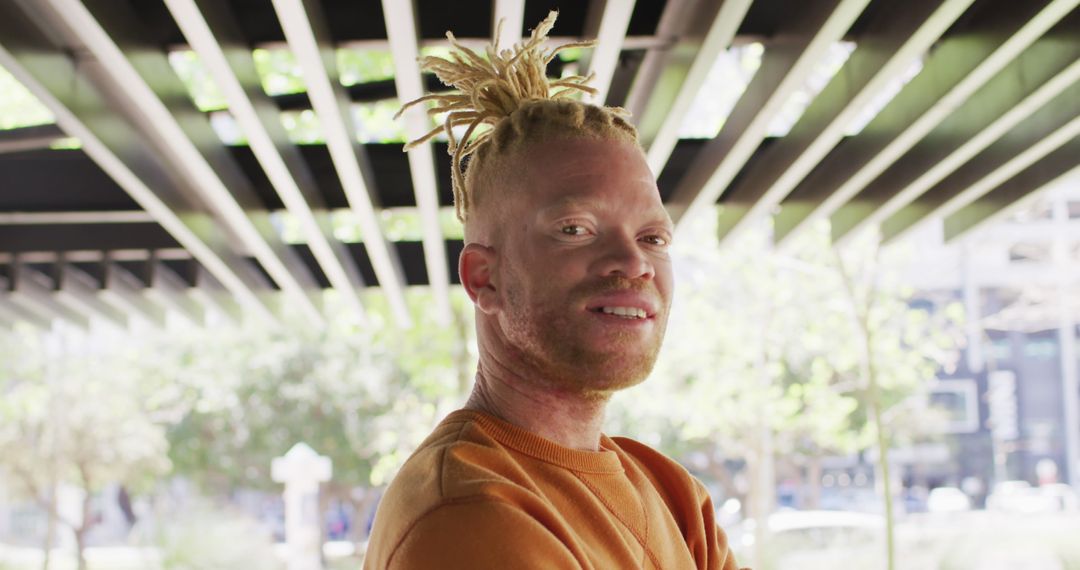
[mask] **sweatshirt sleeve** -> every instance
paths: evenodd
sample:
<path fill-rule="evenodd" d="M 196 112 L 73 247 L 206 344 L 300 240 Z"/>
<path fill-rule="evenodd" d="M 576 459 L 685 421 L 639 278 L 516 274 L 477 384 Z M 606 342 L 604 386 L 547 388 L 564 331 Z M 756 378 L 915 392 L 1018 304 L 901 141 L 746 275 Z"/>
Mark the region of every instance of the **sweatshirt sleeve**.
<path fill-rule="evenodd" d="M 562 568 L 573 569 L 582 567 L 567 547 L 550 531 L 522 510 L 501 501 L 484 498 L 471 501 L 444 504 L 428 512 L 414 523 L 388 557 L 385 567 L 396 570 L 425 568 L 458 569 L 502 568 Z M 377 568 L 380 563 L 376 562 L 371 566 L 365 564 L 365 568 Z"/>
<path fill-rule="evenodd" d="M 711 570 L 739 570 L 729 543 L 728 536 L 715 519 L 715 508 L 708 490 L 695 478 L 694 483 L 699 502 L 706 535 L 708 558 L 707 562 L 703 565 L 699 563 L 699 566 Z"/>

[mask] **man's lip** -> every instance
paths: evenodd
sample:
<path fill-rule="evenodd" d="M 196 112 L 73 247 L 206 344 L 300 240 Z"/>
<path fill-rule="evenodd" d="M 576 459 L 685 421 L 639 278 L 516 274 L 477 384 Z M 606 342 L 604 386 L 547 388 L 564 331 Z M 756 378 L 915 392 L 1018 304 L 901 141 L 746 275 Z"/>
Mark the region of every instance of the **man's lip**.
<path fill-rule="evenodd" d="M 636 308 L 642 310 L 646 313 L 646 318 L 653 318 L 657 312 L 657 306 L 646 297 L 637 292 L 627 292 L 607 294 L 591 300 L 586 306 L 586 310 L 591 311 L 598 311 L 604 307 L 625 307 Z"/>

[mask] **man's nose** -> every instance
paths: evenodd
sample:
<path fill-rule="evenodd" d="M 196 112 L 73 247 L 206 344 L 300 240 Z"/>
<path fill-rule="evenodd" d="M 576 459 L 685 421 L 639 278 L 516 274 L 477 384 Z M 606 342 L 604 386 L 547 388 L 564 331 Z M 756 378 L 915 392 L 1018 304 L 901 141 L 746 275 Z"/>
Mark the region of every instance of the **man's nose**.
<path fill-rule="evenodd" d="M 655 274 L 655 269 L 644 248 L 634 235 L 609 235 L 604 244 L 605 249 L 603 258 L 601 260 L 601 274 L 605 276 L 620 276 L 631 279 L 652 278 Z"/>

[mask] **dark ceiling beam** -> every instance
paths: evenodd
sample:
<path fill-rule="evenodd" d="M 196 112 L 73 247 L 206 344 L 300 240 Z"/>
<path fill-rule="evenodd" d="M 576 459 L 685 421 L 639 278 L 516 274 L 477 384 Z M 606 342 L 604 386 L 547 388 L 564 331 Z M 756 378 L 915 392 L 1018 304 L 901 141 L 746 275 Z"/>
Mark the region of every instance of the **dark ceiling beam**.
<path fill-rule="evenodd" d="M 769 146 L 765 152 L 751 163 L 735 185 L 722 195 L 717 228 L 722 244 L 734 238 L 749 224 L 772 212 L 780 202 L 843 138 L 848 127 L 881 92 L 922 56 L 971 4 L 974 0 L 923 0 L 915 2 L 888 2 L 877 12 L 857 40 L 856 48 L 842 68 L 811 103 L 789 133 Z"/>
<path fill-rule="evenodd" d="M 83 250 L 143 249 L 174 248 L 180 245 L 176 238 L 155 222 L 112 224 L 103 223 L 75 224 L 0 225 L 0 241 L 6 251 L 13 252 Z"/>
<path fill-rule="evenodd" d="M 1017 86 L 1018 90 L 1034 91 L 1020 101 L 998 111 L 991 105 L 982 106 L 980 110 L 989 112 L 989 126 L 934 165 L 922 170 L 923 174 L 908 185 L 896 185 L 901 189 L 899 193 L 870 195 L 865 199 L 861 193 L 858 200 L 881 201 L 873 212 L 862 221 L 844 220 L 846 226 L 833 228 L 834 239 L 839 241 L 865 227 L 880 223 L 883 241 L 891 241 L 908 233 L 928 218 L 939 217 L 955 210 L 962 198 L 973 195 L 968 190 L 977 178 L 970 173 L 976 171 L 986 172 L 1015 159 L 1068 123 L 1080 114 L 1080 58 L 1075 60 L 1065 74 L 1060 74 L 1036 89 Z M 1022 76 L 1025 83 L 1034 82 L 1035 71 L 1030 70 Z M 996 97 L 1005 98 L 1006 90 L 999 90 Z M 1070 138 L 1067 128 L 1060 137 Z M 1077 53 L 1080 57 L 1080 42 L 1077 42 Z"/>
<path fill-rule="evenodd" d="M 761 64 L 716 137 L 707 143 L 678 185 L 668 203 L 668 210 L 677 226 L 701 213 L 708 212 L 765 138 L 770 124 L 782 109 L 792 94 L 802 87 L 815 65 L 835 42 L 841 40 L 870 0 L 832 0 L 825 2 L 804 3 L 787 15 L 773 40 L 768 41 Z"/>
<path fill-rule="evenodd" d="M 1080 167 L 1075 158 L 1080 155 L 1080 140 L 1074 139 L 999 186 L 947 216 L 944 220 L 944 238 L 947 243 L 956 241 L 994 223 L 1005 219 L 1011 214 L 1028 205 L 1030 201 L 1043 190 L 1054 187 L 1080 177 Z"/>
<path fill-rule="evenodd" d="M 330 214 L 308 167 L 296 146 L 289 140 L 274 102 L 263 91 L 250 49 L 241 36 L 237 23 L 225 4 L 218 1 L 170 0 L 165 4 L 223 93 L 254 154 L 274 189 L 291 215 L 297 220 L 315 258 L 331 285 L 355 314 L 362 319 L 364 310 L 360 302 L 359 292 L 363 285 L 359 272 L 347 250 L 334 238 Z"/>
<path fill-rule="evenodd" d="M 51 145 L 67 136 L 57 125 L 53 124 L 40 125 L 10 129 L 0 130 L 0 154 L 19 152 L 30 150 L 35 150 L 52 147 Z"/>
<path fill-rule="evenodd" d="M 921 71 L 861 132 L 833 150 L 781 203 L 781 209 L 774 217 L 774 240 L 783 247 L 796 232 L 814 221 L 830 216 L 876 178 L 949 115 L 957 107 L 1074 8 L 1078 0 L 1054 0 L 1048 3 L 998 2 L 982 6 L 993 11 L 984 29 L 973 30 L 945 39 L 933 51 Z"/>
<path fill-rule="evenodd" d="M 141 25 L 135 16 L 113 2 L 98 0 L 50 0 L 43 2 L 21 1 L 43 26 L 57 33 L 70 49 L 74 49 L 93 62 L 81 62 L 80 69 L 120 104 L 117 108 L 151 141 L 178 183 L 215 213 L 237 239 L 233 249 L 250 252 L 302 315 L 313 323 L 325 323 L 320 311 L 307 294 L 318 287 L 307 266 L 283 243 L 244 175 L 210 125 L 207 116 L 196 109 L 161 49 L 141 37 Z"/>
<path fill-rule="evenodd" d="M 408 157 L 411 178 L 422 226 L 426 266 L 435 301 L 435 313 L 438 322 L 448 325 L 453 319 L 449 289 L 449 267 L 439 217 L 438 186 L 433 144 L 429 141 L 410 150 Z M 383 0 L 382 4 L 395 70 L 396 89 L 403 102 L 425 96 L 418 59 L 416 15 L 412 3 L 393 0 Z M 403 115 L 406 138 L 411 141 L 420 138 L 430 130 L 432 123 L 423 106 L 415 106 Z"/>
<path fill-rule="evenodd" d="M 684 0 L 669 0 L 658 24 L 657 35 L 674 39 L 672 45 L 664 49 L 648 50 L 630 89 L 625 106 L 636 125 L 642 145 L 648 151 L 647 158 L 654 175 L 659 177 L 665 166 L 678 139 L 678 130 L 720 53 L 728 47 L 751 4 L 751 0 L 696 1 Z"/>
<path fill-rule="evenodd" d="M 223 283 L 257 315 L 271 319 L 272 315 L 253 291 L 259 284 L 235 269 L 239 257 L 226 246 L 227 234 L 219 224 L 195 208 L 175 187 L 165 174 L 165 170 L 142 136 L 116 115 L 96 87 L 76 72 L 75 60 L 46 39 L 20 9 L 12 3 L 0 3 L 0 62 L 52 112 L 63 131 L 80 139 L 85 152 L 145 210 L 151 214 L 174 238 L 220 278 Z M 80 60 L 80 67 L 88 65 Z"/>
<path fill-rule="evenodd" d="M 334 166 L 351 207 L 357 215 L 380 286 L 384 291 L 395 320 L 404 327 L 412 323 L 404 295 L 405 282 L 401 270 L 401 263 L 382 231 L 376 214 L 377 196 L 370 164 L 366 153 L 354 136 L 356 130 L 346 94 L 338 79 L 335 57 L 325 18 L 317 0 L 273 0 L 273 5 L 289 45 L 300 65 L 314 109 L 320 120 Z"/>
<path fill-rule="evenodd" d="M 598 92 L 594 95 L 585 94 L 584 101 L 601 106 L 605 104 L 624 43 L 629 24 L 635 5 L 635 0 L 591 0 L 587 14 L 584 34 L 586 38 L 596 38 L 597 45 L 583 56 L 581 74 L 587 76 L 591 73 L 595 75 L 590 83 Z"/>

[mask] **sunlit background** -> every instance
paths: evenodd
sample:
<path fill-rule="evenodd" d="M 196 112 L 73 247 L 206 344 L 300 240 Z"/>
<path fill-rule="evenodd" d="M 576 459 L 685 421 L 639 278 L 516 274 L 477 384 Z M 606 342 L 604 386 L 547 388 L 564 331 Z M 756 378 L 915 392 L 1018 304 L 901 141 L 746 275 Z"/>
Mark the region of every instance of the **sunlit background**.
<path fill-rule="evenodd" d="M 958 209 L 934 210 L 929 218 L 880 238 L 876 223 L 841 236 L 825 216 L 781 241 L 769 209 L 730 233 L 731 210 L 711 203 L 681 222 L 673 248 L 677 283 L 675 306 L 659 363 L 648 382 L 613 399 L 605 431 L 636 438 L 672 456 L 710 487 L 718 517 L 741 564 L 769 569 L 880 568 L 927 569 L 1080 568 L 1080 498 L 1073 486 L 1080 480 L 1076 337 L 1080 308 L 1080 173 L 1074 168 L 1019 200 L 1000 205 L 960 238 L 942 219 Z M 403 309 L 380 287 L 359 292 L 364 313 L 333 287 L 317 293 L 321 326 L 281 303 L 276 325 L 238 315 L 194 292 L 153 292 L 149 308 L 119 326 L 91 313 L 78 325 L 42 310 L 0 305 L 0 569 L 46 568 L 135 569 L 285 568 L 289 557 L 280 460 L 303 442 L 333 466 L 312 510 L 325 568 L 358 568 L 382 491 L 414 448 L 445 415 L 461 405 L 470 388 L 477 358 L 471 305 L 459 287 L 406 286 Z M 720 138 L 771 48 L 768 38 L 740 37 L 716 55 L 676 131 L 680 141 Z M 224 93 L 195 50 L 169 48 L 167 62 L 222 143 L 236 147 L 250 144 Z M 768 142 L 796 133 L 804 113 L 860 47 L 856 40 L 831 41 L 773 113 L 761 136 Z M 302 65 L 287 45 L 269 44 L 250 52 L 264 92 L 280 101 L 308 95 Z M 57 123 L 54 113 L 7 70 L 0 66 L 0 133 Z M 341 87 L 395 79 L 394 56 L 387 47 L 351 45 L 334 50 Z M 393 119 L 401 101 L 389 98 L 350 104 L 357 143 L 404 143 L 406 123 Z M 836 138 L 856 137 L 924 68 L 929 50 L 912 58 L 849 116 Z M 377 209 L 377 229 L 390 243 L 423 241 L 428 227 L 418 207 Z M 328 135 L 307 103 L 280 112 L 280 124 L 295 145 L 324 145 Z M 330 234 L 342 244 L 364 244 L 371 230 L 354 207 L 329 210 Z M 283 208 L 267 212 L 276 239 L 293 247 L 310 241 L 304 219 Z M 437 209 L 438 234 L 449 241 L 464 237 L 451 207 Z M 562 76 L 583 72 L 590 50 L 572 49 L 559 55 Z M 46 141 L 54 153 L 81 153 L 83 141 L 65 135 Z M 446 55 L 448 46 L 428 41 L 420 55 Z M 17 212 L 0 212 L 0 226 L 24 223 Z M 1075 1 L 1050 3 L 1076 20 Z M 35 191 L 5 186 L 0 165 L 0 193 Z M 1061 48 L 1079 53 L 1076 34 Z"/>

